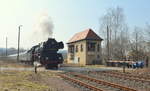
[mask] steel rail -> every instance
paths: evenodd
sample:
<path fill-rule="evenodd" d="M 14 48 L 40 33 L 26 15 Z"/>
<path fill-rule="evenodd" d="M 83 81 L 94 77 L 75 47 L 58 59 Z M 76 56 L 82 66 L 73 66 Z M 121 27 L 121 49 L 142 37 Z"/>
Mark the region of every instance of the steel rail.
<path fill-rule="evenodd" d="M 144 82 L 149 82 L 150 84 L 150 80 L 142 79 L 143 78 L 138 78 L 126 75 L 122 75 L 118 74 L 114 73 L 116 74 L 111 73 L 107 72 L 109 73 L 105 72 L 101 74 L 105 74 L 103 75 L 108 76 L 109 74 L 109 76 L 121 78 L 126 79 L 139 81 Z M 97 72 L 93 72 L 91 73 L 95 73 Z"/>
<path fill-rule="evenodd" d="M 142 79 L 145 80 L 150 80 L 150 78 L 149 77 L 145 77 L 134 75 L 122 73 L 114 72 L 103 72 L 105 73 L 114 74 L 118 75 L 131 77 L 136 78 Z"/>
<path fill-rule="evenodd" d="M 101 84 L 109 86 L 120 89 L 126 91 L 138 91 L 135 89 L 127 87 L 117 84 L 109 82 L 106 81 L 93 78 L 92 78 L 88 76 L 83 75 L 75 73 L 76 72 L 71 72 L 69 73 L 77 77 L 78 77 L 89 80 L 95 82 L 99 84 Z"/>
<path fill-rule="evenodd" d="M 73 82 L 81 86 L 83 86 L 91 90 L 96 91 L 105 91 L 101 89 L 91 85 L 87 84 L 86 83 L 76 79 L 74 79 L 65 75 L 59 74 L 59 76 L 63 78 Z"/>

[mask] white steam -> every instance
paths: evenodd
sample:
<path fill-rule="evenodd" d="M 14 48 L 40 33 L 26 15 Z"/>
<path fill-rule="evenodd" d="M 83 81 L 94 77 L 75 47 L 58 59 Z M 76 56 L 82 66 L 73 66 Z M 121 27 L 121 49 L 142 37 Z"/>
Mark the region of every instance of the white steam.
<path fill-rule="evenodd" d="M 44 13 L 45 14 L 42 14 L 37 18 L 35 23 L 34 28 L 33 36 L 31 37 L 34 37 L 34 42 L 41 42 L 47 40 L 50 36 L 51 38 L 53 34 L 53 30 L 54 26 L 50 16 L 49 15 Z"/>

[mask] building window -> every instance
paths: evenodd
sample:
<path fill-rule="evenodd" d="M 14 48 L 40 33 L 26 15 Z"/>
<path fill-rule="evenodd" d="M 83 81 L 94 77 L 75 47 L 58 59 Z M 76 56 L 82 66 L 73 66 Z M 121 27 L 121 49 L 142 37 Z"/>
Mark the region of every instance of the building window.
<path fill-rule="evenodd" d="M 69 53 L 74 53 L 74 45 L 69 45 L 69 50 L 68 48 Z"/>
<path fill-rule="evenodd" d="M 100 50 L 100 45 L 98 43 L 97 48 L 98 53 Z"/>
<path fill-rule="evenodd" d="M 76 52 L 78 52 L 78 45 L 76 45 Z"/>
<path fill-rule="evenodd" d="M 88 51 L 94 52 L 95 51 L 95 47 L 96 43 L 92 42 L 88 42 L 87 45 Z"/>
<path fill-rule="evenodd" d="M 70 60 L 74 60 L 74 55 L 70 55 Z"/>
<path fill-rule="evenodd" d="M 82 53 L 83 49 L 83 45 L 81 43 L 81 49 L 80 47 Z"/>
<path fill-rule="evenodd" d="M 80 61 L 80 57 L 78 57 L 78 64 Z"/>

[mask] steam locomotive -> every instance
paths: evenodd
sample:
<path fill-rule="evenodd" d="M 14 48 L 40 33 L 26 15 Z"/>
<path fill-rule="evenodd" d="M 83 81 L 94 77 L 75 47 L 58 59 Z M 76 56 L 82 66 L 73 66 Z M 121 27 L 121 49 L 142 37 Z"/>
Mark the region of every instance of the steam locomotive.
<path fill-rule="evenodd" d="M 62 55 L 63 54 L 57 53 L 59 49 L 63 49 L 64 47 L 64 46 L 63 42 L 58 42 L 54 39 L 53 38 L 49 38 L 48 40 L 35 46 L 34 46 L 28 51 L 27 52 L 30 57 L 30 59 L 31 63 L 38 62 L 43 65 L 47 68 L 56 67 L 58 67 L 58 63 L 59 64 L 63 63 L 63 59 Z"/>
<path fill-rule="evenodd" d="M 39 44 L 34 46 L 29 50 L 23 53 L 20 53 L 19 60 L 22 62 L 28 63 L 32 64 L 37 63 L 43 66 L 45 66 L 46 69 L 50 68 L 54 68 L 54 67 L 58 68 L 58 64 L 64 63 L 63 62 L 63 58 L 61 53 L 58 53 L 59 48 L 60 49 L 63 49 L 64 47 L 64 46 L 63 42 L 58 42 L 53 38 L 48 38 L 48 40 L 44 42 L 40 43 Z M 9 56 L 9 58 L 13 59 L 17 59 L 14 57 L 18 57 L 14 55 L 11 56 Z"/>

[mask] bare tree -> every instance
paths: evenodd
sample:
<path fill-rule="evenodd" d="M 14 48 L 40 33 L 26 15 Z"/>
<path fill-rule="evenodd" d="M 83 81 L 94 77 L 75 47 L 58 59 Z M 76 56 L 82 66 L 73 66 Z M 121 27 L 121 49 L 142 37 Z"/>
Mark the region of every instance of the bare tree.
<path fill-rule="evenodd" d="M 109 8 L 104 16 L 103 15 L 100 19 L 101 26 L 100 27 L 100 31 L 103 31 L 105 34 L 106 32 L 107 25 L 109 27 L 110 31 L 110 41 L 113 37 L 113 39 L 116 39 L 118 34 L 118 30 L 119 32 L 124 25 L 125 23 L 125 17 L 123 11 L 123 9 L 119 7 L 115 7 L 117 8 Z"/>
<path fill-rule="evenodd" d="M 146 50 L 146 42 L 144 38 L 144 34 L 143 31 L 142 33 L 143 29 L 139 27 L 135 27 L 133 33 L 132 34 L 133 36 L 131 42 L 130 40 L 131 46 L 131 48 L 130 55 L 131 53 L 130 57 L 131 56 L 133 60 L 137 61 L 138 60 L 143 60 L 145 56 Z"/>
<path fill-rule="evenodd" d="M 130 39 L 128 31 L 128 27 L 126 26 L 127 27 L 124 26 L 122 30 L 119 30 L 121 31 L 117 34 L 120 35 L 114 40 L 112 40 L 112 48 L 113 46 L 112 51 L 113 49 L 112 53 L 112 57 L 115 59 L 122 59 L 126 58 L 127 54 L 127 53 L 129 50 L 129 41 Z"/>
<path fill-rule="evenodd" d="M 146 47 L 147 51 L 147 53 L 150 53 L 150 24 L 148 23 L 146 23 L 145 34 L 145 39 L 147 43 Z M 150 56 L 150 55 L 149 54 L 149 56 Z"/>
<path fill-rule="evenodd" d="M 150 24 L 146 23 L 145 34 L 146 39 L 149 43 L 150 41 Z"/>
<path fill-rule="evenodd" d="M 124 55 L 126 42 L 124 41 L 128 41 L 126 39 L 128 38 L 124 36 L 128 35 L 126 34 L 128 32 L 126 32 L 128 29 L 128 27 L 126 23 L 125 22 L 125 17 L 123 11 L 123 9 L 119 7 L 115 7 L 117 8 L 109 8 L 106 13 L 105 15 L 100 18 L 100 32 L 102 32 L 104 36 L 103 35 L 104 40 L 105 40 L 107 40 L 107 42 L 105 41 L 105 42 L 105 44 L 103 45 L 107 46 L 106 48 L 107 50 L 108 45 L 109 44 L 109 49 L 110 47 L 109 51 L 106 51 L 111 53 L 106 53 L 104 54 L 109 54 L 110 56 L 110 58 L 120 58 L 120 52 L 123 52 L 121 53 L 123 57 L 123 55 Z M 107 26 L 109 30 L 108 32 L 107 30 Z M 108 40 L 110 42 L 108 43 Z M 125 31 L 126 33 L 124 33 Z M 107 39 L 109 38 L 109 40 Z M 127 35 L 124 35 L 125 34 Z M 109 37 L 108 36 L 109 34 Z"/>

